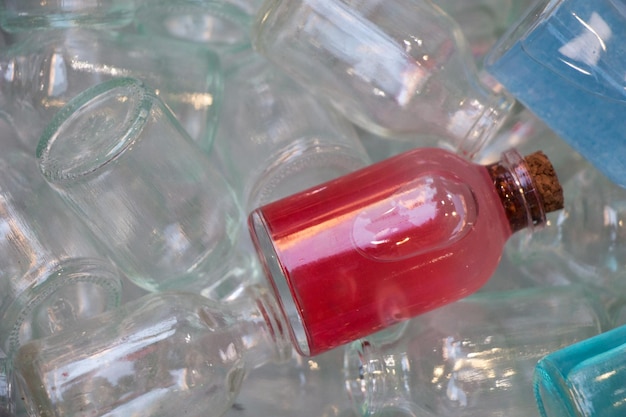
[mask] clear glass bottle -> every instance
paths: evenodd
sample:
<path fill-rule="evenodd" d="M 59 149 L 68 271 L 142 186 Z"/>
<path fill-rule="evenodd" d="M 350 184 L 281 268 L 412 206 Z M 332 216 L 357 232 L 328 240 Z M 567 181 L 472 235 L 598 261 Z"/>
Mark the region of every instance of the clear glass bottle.
<path fill-rule="evenodd" d="M 126 304 L 118 309 L 79 324 L 68 332 L 31 342 L 21 348 L 15 360 L 16 376 L 24 394 L 29 412 L 42 417 L 75 415 L 92 417 L 116 415 L 174 416 L 202 417 L 210 410 L 211 415 L 220 416 L 231 406 L 248 371 L 269 361 L 283 361 L 291 358 L 291 344 L 273 298 L 261 289 L 249 288 L 249 294 L 235 303 L 218 303 L 192 293 L 162 292 L 148 295 Z"/>
<path fill-rule="evenodd" d="M 588 163 L 582 165 L 579 172 L 563 183 L 564 193 L 567 197 L 564 210 L 549 216 L 549 225 L 539 232 L 531 235 L 522 233 L 514 237 L 506 248 L 505 254 L 536 285 L 560 285 L 572 283 L 583 283 L 601 288 L 616 293 L 623 293 L 626 289 L 626 205 L 626 190 L 613 182 Z"/>
<path fill-rule="evenodd" d="M 626 350 L 626 326 L 622 326 L 549 354 L 538 362 L 535 373 L 534 386 L 538 409 L 542 417 L 622 417 L 626 412 L 626 403 L 624 399 L 624 391 L 626 387 L 626 362 L 624 354 Z"/>
<path fill-rule="evenodd" d="M 31 339 L 45 336 L 73 326 L 76 322 L 103 312 L 116 306 L 120 301 L 122 282 L 116 267 L 102 254 L 102 250 L 86 227 L 75 218 L 38 173 L 36 161 L 32 156 L 5 148 L 0 158 L 0 224 L 0 312 L 0 347 L 10 359 L 21 344 Z"/>
<path fill-rule="evenodd" d="M 0 9 L 0 25 L 2 29 L 10 33 L 16 33 L 35 30 L 70 27 L 87 27 L 103 29 L 111 29 L 122 28 L 132 22 L 135 5 L 134 0 L 82 0 L 78 1 L 56 0 L 3 0 Z"/>
<path fill-rule="evenodd" d="M 626 107 L 624 44 L 626 40 L 626 5 L 623 0 L 540 0 L 519 24 L 510 28 L 486 58 L 486 68 L 504 87 L 582 155 L 613 181 L 626 188 L 626 169 L 623 162 L 626 157 L 626 123 L 622 115 Z"/>
<path fill-rule="evenodd" d="M 357 135 L 352 124 L 322 103 L 274 67 L 263 56 L 255 55 L 242 63 L 225 78 L 224 95 L 221 120 L 216 137 L 214 150 L 221 156 L 229 176 L 230 183 L 234 186 L 247 213 L 259 206 L 348 173 L 368 165 L 370 160 Z"/>
<path fill-rule="evenodd" d="M 69 204 L 78 218 L 83 220 L 103 245 L 115 263 L 135 284 L 147 290 L 179 289 L 202 282 L 207 285 L 230 255 L 243 221 L 243 215 L 233 191 L 221 173 L 201 149 L 188 135 L 166 105 L 154 91 L 136 79 L 122 78 L 107 81 L 86 90 L 74 98 L 57 113 L 42 136 L 37 151 L 39 168 L 48 182 Z"/>
<path fill-rule="evenodd" d="M 447 139 L 454 150 L 471 157 L 488 141 L 506 118 L 513 102 L 506 94 L 497 93 L 482 85 L 476 72 L 475 64 L 459 27 L 448 15 L 430 1 L 368 0 L 333 0 L 327 1 L 305 0 L 268 0 L 261 6 L 253 32 L 253 43 L 258 51 L 312 92 L 324 98 L 349 119 L 361 127 L 381 136 L 413 139 L 422 134 L 437 134 Z"/>
<path fill-rule="evenodd" d="M 138 0 L 134 20 L 137 28 L 140 33 L 153 37 L 176 39 L 200 45 L 217 53 L 220 58 L 220 63 L 226 74 L 230 71 L 232 63 L 241 57 L 247 55 L 251 47 L 250 35 L 253 16 L 259 6 L 260 0 Z"/>
<path fill-rule="evenodd" d="M 505 151 L 500 162 L 487 166 L 474 164 L 451 152 L 434 148 L 419 148 L 405 153 L 259 208 L 250 214 L 249 225 L 257 251 L 287 319 L 291 325 L 294 342 L 303 355 L 315 355 L 468 295 L 480 288 L 496 269 L 505 243 L 514 231 L 544 225 L 545 213 L 562 208 L 562 190 L 550 163 L 540 151 L 523 159 L 515 150 Z"/>
<path fill-rule="evenodd" d="M 352 343 L 346 350 L 345 365 L 346 383 L 355 406 L 364 415 L 375 413 L 391 400 L 400 399 L 416 404 L 440 417 L 528 417 L 536 414 L 532 386 L 533 371 L 538 360 L 547 353 L 598 334 L 608 328 L 607 316 L 598 293 L 584 286 L 555 287 L 479 293 L 409 321 L 396 338 L 378 338 L 374 335 Z"/>
<path fill-rule="evenodd" d="M 467 40 L 473 55 L 478 62 L 482 61 L 483 57 L 512 24 L 522 17 L 535 0 L 467 0 L 463 1 L 451 0 L 432 0 L 436 5 L 440 7 L 457 22 Z"/>
<path fill-rule="evenodd" d="M 166 102 L 190 136 L 196 140 L 204 150 L 210 150 L 216 128 L 222 89 L 222 74 L 217 56 L 206 49 L 176 41 L 132 34 L 80 29 L 39 31 L 31 33 L 0 52 L 0 94 L 6 98 L 7 104 L 4 108 L 14 119 L 29 150 L 34 149 L 47 124 L 60 109 L 82 91 L 109 79 L 131 77 L 139 79 L 157 91 L 159 96 Z"/>

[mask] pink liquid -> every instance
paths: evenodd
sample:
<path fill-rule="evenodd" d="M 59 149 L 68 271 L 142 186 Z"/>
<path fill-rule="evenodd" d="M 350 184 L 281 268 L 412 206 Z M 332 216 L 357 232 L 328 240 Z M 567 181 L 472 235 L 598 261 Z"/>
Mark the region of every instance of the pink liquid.
<path fill-rule="evenodd" d="M 472 164 L 453 154 L 439 149 L 416 149 L 266 206 L 257 211 L 264 219 L 278 259 L 306 333 L 310 355 L 315 355 L 456 300 L 475 292 L 487 281 L 497 266 L 506 240 L 512 232 L 492 180 L 484 166 Z M 276 290 L 277 277 L 266 271 Z M 280 300 L 283 306 L 292 300 Z"/>

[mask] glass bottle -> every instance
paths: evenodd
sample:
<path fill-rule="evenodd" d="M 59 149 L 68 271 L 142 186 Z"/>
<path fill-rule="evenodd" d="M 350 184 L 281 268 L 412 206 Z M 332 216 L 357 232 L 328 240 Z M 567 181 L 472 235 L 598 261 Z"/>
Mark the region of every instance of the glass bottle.
<path fill-rule="evenodd" d="M 60 109 L 83 90 L 110 79 L 132 77 L 139 79 L 157 91 L 159 96 L 166 102 L 190 136 L 196 140 L 204 150 L 210 151 L 217 123 L 219 106 L 221 101 L 222 75 L 217 56 L 206 49 L 176 41 L 132 34 L 80 29 L 38 31 L 29 34 L 0 53 L 0 94 L 6 97 L 7 104 L 4 108 L 14 119 L 29 150 L 35 149 L 38 141 L 46 126 Z"/>
<path fill-rule="evenodd" d="M 65 27 L 87 27 L 103 29 L 111 29 L 122 28 L 132 22 L 135 5 L 134 0 L 83 0 L 77 1 L 55 0 L 3 0 L 0 9 L 0 25 L 2 29 L 10 33 Z"/>
<path fill-rule="evenodd" d="M 222 158 L 231 183 L 238 192 L 243 206 L 248 212 L 259 206 L 348 173 L 371 163 L 354 129 L 353 125 L 324 105 L 277 69 L 261 56 L 255 54 L 250 59 L 242 63 L 225 78 L 222 114 L 215 142 L 215 150 Z"/>
<path fill-rule="evenodd" d="M 534 388 L 538 409 L 542 417 L 614 417 L 623 416 L 626 411 L 626 403 L 623 398 L 626 385 L 626 363 L 624 356 L 626 349 L 626 326 L 622 326 L 549 354 L 537 364 L 534 380 Z"/>
<path fill-rule="evenodd" d="M 217 53 L 220 59 L 220 63 L 225 73 L 229 72 L 233 62 L 247 55 L 251 47 L 250 35 L 253 16 L 259 7 L 260 0 L 137 0 L 137 6 L 134 19 L 138 32 L 152 37 L 171 38 L 196 44 L 209 49 Z"/>
<path fill-rule="evenodd" d="M 520 233 L 512 239 L 505 251 L 507 257 L 513 261 L 535 285 L 561 285 L 571 283 L 583 283 L 601 288 L 616 293 L 623 293 L 626 289 L 624 282 L 626 278 L 626 190 L 611 181 L 589 163 L 581 165 L 579 172 L 563 183 L 564 193 L 567 197 L 564 210 L 549 216 L 549 225 L 539 232 L 534 234 Z"/>
<path fill-rule="evenodd" d="M 68 332 L 31 342 L 23 346 L 15 359 L 16 376 L 31 415 L 47 416 L 84 415 L 92 417 L 118 415 L 172 416 L 177 415 L 192 417 L 206 416 L 209 409 L 211 415 L 220 416 L 231 406 L 248 371 L 269 361 L 283 361 L 291 358 L 291 346 L 273 298 L 261 288 L 248 288 L 248 296 L 231 303 L 214 302 L 194 293 L 163 292 L 150 294 L 91 320 L 82 322 Z"/>
<path fill-rule="evenodd" d="M 435 148 L 420 148 L 405 153 L 257 209 L 249 216 L 249 226 L 266 274 L 274 289 L 292 329 L 295 344 L 303 355 L 314 355 L 471 294 L 482 286 L 496 269 L 505 243 L 514 231 L 544 225 L 545 213 L 562 208 L 562 190 L 550 163 L 543 153 L 538 152 L 523 159 L 515 150 L 505 151 L 500 162 L 487 166 L 474 164 L 451 152 Z"/>
<path fill-rule="evenodd" d="M 440 7 L 457 22 L 469 44 L 472 54 L 477 61 L 481 61 L 484 56 L 488 51 L 513 23 L 523 16 L 534 0 L 468 0 L 464 1 L 450 0 L 432 0 L 436 5 Z"/>
<path fill-rule="evenodd" d="M 30 339 L 42 337 L 73 326 L 76 322 L 103 312 L 116 306 L 120 300 L 122 283 L 117 268 L 102 254 L 102 249 L 82 223 L 78 222 L 38 173 L 36 160 L 32 156 L 5 147 L 0 158 L 0 233 L 0 326 L 0 348 L 11 358 L 19 346 Z"/>
<path fill-rule="evenodd" d="M 107 81 L 86 90 L 74 98 L 57 113 L 42 136 L 37 151 L 39 168 L 48 182 L 65 200 L 79 219 L 83 220 L 103 245 L 115 263 L 136 285 L 149 291 L 184 288 L 201 282 L 208 285 L 213 273 L 220 269 L 232 252 L 243 218 L 238 202 L 230 186 L 206 154 L 188 135 L 163 101 L 152 90 L 136 79 L 120 78 Z"/>
<path fill-rule="evenodd" d="M 533 371 L 538 360 L 545 354 L 598 334 L 608 328 L 607 316 L 597 292 L 583 286 L 565 286 L 479 293 L 409 321 L 396 338 L 378 338 L 376 334 L 353 343 L 346 349 L 345 364 L 346 383 L 355 406 L 364 415 L 375 413 L 387 402 L 400 399 L 414 403 L 441 417 L 498 417 L 502 416 L 525 417 L 536 415 L 532 385 Z"/>
<path fill-rule="evenodd" d="M 623 117 L 626 95 L 624 76 L 624 45 L 626 38 L 626 3 L 622 0 L 540 0 L 528 13 L 518 26 L 513 26 L 492 50 L 486 62 L 486 68 L 504 87 L 582 155 L 613 181 L 624 187 L 626 183 L 626 169 L 623 162 L 626 157 L 626 122 Z"/>
<path fill-rule="evenodd" d="M 505 119 L 513 102 L 506 94 L 494 92 L 481 84 L 469 49 L 457 23 L 430 1 L 368 0 L 333 0 L 327 1 L 305 0 L 268 0 L 261 6 L 253 31 L 253 43 L 258 51 L 312 92 L 325 99 L 355 124 L 378 135 L 393 138 L 415 139 L 417 135 L 436 134 L 448 139 L 451 148 L 470 157 L 490 139 Z"/>

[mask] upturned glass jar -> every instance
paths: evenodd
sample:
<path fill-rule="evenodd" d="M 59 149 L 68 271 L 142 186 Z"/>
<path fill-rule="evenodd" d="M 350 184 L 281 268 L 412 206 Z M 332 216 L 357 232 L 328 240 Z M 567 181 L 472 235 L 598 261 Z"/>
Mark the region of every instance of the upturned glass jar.
<path fill-rule="evenodd" d="M 150 89 L 136 79 L 123 78 L 111 80 L 86 90 L 72 100 L 58 112 L 42 136 L 37 152 L 39 167 L 45 178 L 87 224 L 104 245 L 115 262 L 136 285 L 151 291 L 183 287 L 206 281 L 211 274 L 219 269 L 232 249 L 242 222 L 242 212 L 230 186 L 208 157 L 188 135 L 163 101 Z"/>

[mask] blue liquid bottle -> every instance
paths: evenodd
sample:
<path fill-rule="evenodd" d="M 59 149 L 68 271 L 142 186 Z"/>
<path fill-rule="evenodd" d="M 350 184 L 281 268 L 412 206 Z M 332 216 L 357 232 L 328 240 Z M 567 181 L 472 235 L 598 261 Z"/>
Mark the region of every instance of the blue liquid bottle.
<path fill-rule="evenodd" d="M 538 407 L 542 417 L 622 417 L 626 415 L 626 325 L 551 353 L 538 362 L 534 377 L 534 389 Z"/>
<path fill-rule="evenodd" d="M 626 188 L 626 0 L 540 0 L 529 11 L 526 17 L 509 31 L 489 53 L 486 62 L 486 68 L 508 91 L 540 118 L 554 131 L 613 181 Z"/>

